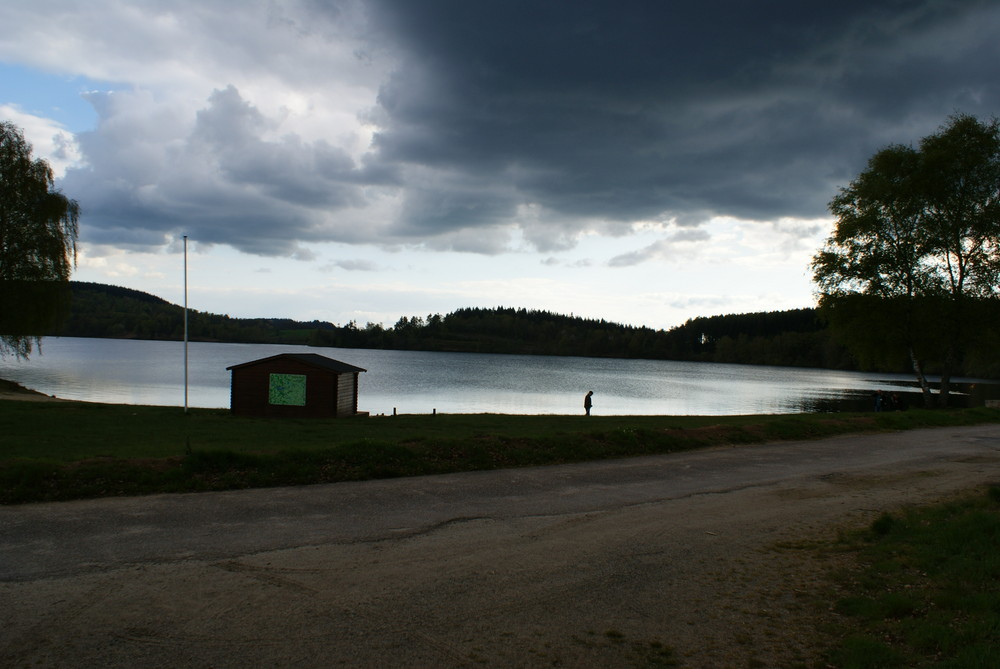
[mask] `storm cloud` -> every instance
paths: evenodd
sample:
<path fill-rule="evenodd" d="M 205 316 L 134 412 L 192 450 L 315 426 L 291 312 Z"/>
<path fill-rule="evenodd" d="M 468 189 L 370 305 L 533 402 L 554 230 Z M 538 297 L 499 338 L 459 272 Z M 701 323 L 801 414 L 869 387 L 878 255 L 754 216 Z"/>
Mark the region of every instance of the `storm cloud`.
<path fill-rule="evenodd" d="M 523 2 L 467 3 L 443 0 L 429 3 L 375 2 L 377 22 L 389 30 L 401 63 L 378 95 L 386 120 L 374 143 L 382 160 L 434 169 L 441 175 L 472 175 L 495 187 L 481 197 L 493 202 L 477 220 L 489 225 L 495 213 L 527 202 L 559 215 L 622 222 L 673 219 L 695 223 L 717 214 L 755 220 L 822 216 L 833 193 L 882 143 L 915 140 L 914 129 L 931 130 L 956 109 L 985 114 L 996 107 L 999 9 L 986 3 L 870 3 L 724 2 L 720 3 L 578 2 L 572 4 Z M 437 216 L 441 229 L 477 219 L 478 211 L 467 210 L 455 218 Z"/>
<path fill-rule="evenodd" d="M 988 1 L 743 2 L 675 3 L 629 0 L 553 3 L 519 0 L 346 0 L 342 2 L 204 3 L 177 0 L 148 13 L 97 2 L 81 10 L 54 0 L 0 29 L 0 58 L 11 59 L 34 38 L 52 46 L 31 64 L 110 83 L 87 96 L 97 113 L 97 126 L 76 135 L 80 160 L 60 185 L 84 207 L 84 241 L 129 248 L 158 248 L 181 234 L 255 254 L 310 258 L 310 244 L 324 241 L 449 249 L 497 255 L 522 243 L 547 253 L 571 248 L 582 233 L 627 235 L 639 225 L 663 226 L 663 241 L 610 261 L 621 267 L 672 254 L 671 248 L 709 239 L 701 226 L 715 216 L 782 224 L 792 240 L 798 234 L 789 220 L 821 218 L 831 197 L 886 143 L 917 141 L 958 111 L 990 118 L 998 107 L 1000 6 Z"/>

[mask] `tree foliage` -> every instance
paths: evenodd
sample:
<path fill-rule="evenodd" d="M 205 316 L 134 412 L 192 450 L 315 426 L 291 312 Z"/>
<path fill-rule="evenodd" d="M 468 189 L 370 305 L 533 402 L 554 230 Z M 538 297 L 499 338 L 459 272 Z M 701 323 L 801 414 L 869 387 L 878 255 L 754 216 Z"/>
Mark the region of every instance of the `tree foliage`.
<path fill-rule="evenodd" d="M 819 289 L 821 310 L 838 336 L 863 360 L 873 365 L 907 357 L 929 403 L 930 393 L 924 372 L 929 363 L 942 370 L 941 401 L 946 402 L 950 377 L 968 355 L 978 355 L 978 350 L 996 338 L 993 329 L 1000 271 L 1000 125 L 997 120 L 982 122 L 969 115 L 955 115 L 936 133 L 922 139 L 918 149 L 894 144 L 879 151 L 868 162 L 866 169 L 831 201 L 830 209 L 837 219 L 835 230 L 813 261 L 814 280 Z"/>
<path fill-rule="evenodd" d="M 45 160 L 32 158 L 32 148 L 16 125 L 2 120 L 0 124 L 0 354 L 12 353 L 17 356 L 27 357 L 38 340 L 56 321 L 66 305 L 66 286 L 75 261 L 79 210 L 78 204 L 55 189 L 52 169 Z"/>

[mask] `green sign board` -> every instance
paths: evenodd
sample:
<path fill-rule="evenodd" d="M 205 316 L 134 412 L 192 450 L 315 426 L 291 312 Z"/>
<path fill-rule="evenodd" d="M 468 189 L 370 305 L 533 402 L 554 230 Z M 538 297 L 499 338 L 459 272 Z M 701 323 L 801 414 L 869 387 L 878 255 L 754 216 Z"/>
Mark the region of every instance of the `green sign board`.
<path fill-rule="evenodd" d="M 272 374 L 270 375 L 269 392 L 269 404 L 276 405 L 305 406 L 306 402 L 306 376 L 294 374 Z"/>

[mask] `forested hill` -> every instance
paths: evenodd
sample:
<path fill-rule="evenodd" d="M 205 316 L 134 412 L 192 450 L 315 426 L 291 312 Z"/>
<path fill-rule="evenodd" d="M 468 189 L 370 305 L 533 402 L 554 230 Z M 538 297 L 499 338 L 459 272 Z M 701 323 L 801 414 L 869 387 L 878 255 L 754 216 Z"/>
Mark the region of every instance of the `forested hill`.
<path fill-rule="evenodd" d="M 194 341 L 303 344 L 333 347 L 564 355 L 704 361 L 839 368 L 853 368 L 853 361 L 842 348 L 833 344 L 813 309 L 694 318 L 681 326 L 665 331 L 532 310 L 501 307 L 493 308 L 465 308 L 446 315 L 402 316 L 394 326 L 386 328 L 377 323 L 360 326 L 353 322 L 340 326 L 320 321 L 302 322 L 281 318 L 243 319 L 189 310 L 189 338 Z M 178 340 L 183 339 L 183 308 L 147 293 L 104 284 L 72 282 L 71 312 L 64 327 L 52 334 L 67 336 Z"/>
<path fill-rule="evenodd" d="M 105 284 L 71 281 L 71 305 L 69 315 L 64 325 L 56 334 L 67 336 L 171 340 L 182 340 L 184 332 L 184 318 L 183 307 L 141 291 Z M 303 323 L 289 319 L 273 318 L 238 319 L 227 316 L 188 310 L 189 339 L 196 341 L 218 341 L 248 343 L 308 343 L 308 333 L 316 329 L 335 329 L 333 324 L 322 322 Z"/>

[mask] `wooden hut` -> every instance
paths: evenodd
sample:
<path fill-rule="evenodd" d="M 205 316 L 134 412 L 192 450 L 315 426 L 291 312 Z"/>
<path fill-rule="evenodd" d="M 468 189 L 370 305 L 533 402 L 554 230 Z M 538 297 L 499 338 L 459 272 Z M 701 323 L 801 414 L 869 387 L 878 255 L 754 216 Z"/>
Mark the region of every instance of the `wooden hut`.
<path fill-rule="evenodd" d="M 248 416 L 279 417 L 344 417 L 358 415 L 358 377 L 364 369 L 317 354 L 287 353 L 227 367 L 231 372 L 231 410 L 233 414 Z"/>

